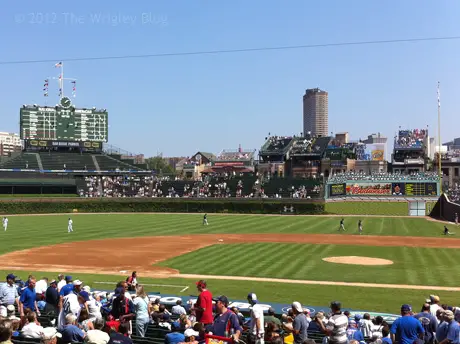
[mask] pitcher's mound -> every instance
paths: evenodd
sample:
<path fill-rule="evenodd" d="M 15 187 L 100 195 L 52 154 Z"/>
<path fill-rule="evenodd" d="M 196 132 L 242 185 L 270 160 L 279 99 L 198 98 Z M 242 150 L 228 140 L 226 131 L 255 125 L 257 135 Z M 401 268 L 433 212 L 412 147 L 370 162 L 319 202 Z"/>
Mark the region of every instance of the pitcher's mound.
<path fill-rule="evenodd" d="M 393 264 L 393 261 L 379 258 L 366 257 L 354 256 L 341 256 L 339 257 L 329 257 L 323 258 L 323 261 L 334 263 L 344 264 L 359 265 L 375 266 L 378 265 L 389 265 Z"/>

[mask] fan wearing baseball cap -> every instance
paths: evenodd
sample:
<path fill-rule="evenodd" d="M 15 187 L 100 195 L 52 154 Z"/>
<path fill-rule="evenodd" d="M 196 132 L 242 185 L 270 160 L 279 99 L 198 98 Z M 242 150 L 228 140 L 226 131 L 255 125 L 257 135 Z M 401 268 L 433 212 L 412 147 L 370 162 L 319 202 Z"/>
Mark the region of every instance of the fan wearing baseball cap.
<path fill-rule="evenodd" d="M 264 314 L 263 309 L 258 303 L 257 295 L 254 293 L 248 293 L 247 299 L 251 306 L 250 317 L 251 318 L 249 327 L 250 333 L 249 338 L 249 342 L 253 344 L 264 344 L 264 335 L 265 331 L 264 320 Z"/>
<path fill-rule="evenodd" d="M 10 305 L 14 305 L 15 302 L 18 302 L 19 295 L 18 290 L 14 283 L 15 283 L 16 276 L 12 274 L 8 274 L 6 277 L 6 283 L 0 284 L 0 316 L 7 317 L 7 307 Z M 19 308 L 19 302 L 18 305 Z"/>
<path fill-rule="evenodd" d="M 411 305 L 405 304 L 401 306 L 401 317 L 396 320 L 393 324 L 390 331 L 391 333 L 391 338 L 394 343 L 397 338 L 399 344 L 411 344 L 415 343 L 418 338 L 423 338 L 424 330 L 422 326 L 420 321 L 412 316 L 412 310 Z"/>
<path fill-rule="evenodd" d="M 205 280 L 201 280 L 196 283 L 197 288 L 200 293 L 198 297 L 197 301 L 195 305 L 196 315 L 196 320 L 204 325 L 208 325 L 213 323 L 212 304 L 212 294 L 207 288 L 207 284 Z"/>
<path fill-rule="evenodd" d="M 216 302 L 216 316 L 213 323 L 212 328 L 212 333 L 215 335 L 228 338 L 231 337 L 236 341 L 238 341 L 242 331 L 242 328 L 240 327 L 238 318 L 236 314 L 228 308 L 229 302 L 227 296 L 222 295 L 213 300 Z"/>

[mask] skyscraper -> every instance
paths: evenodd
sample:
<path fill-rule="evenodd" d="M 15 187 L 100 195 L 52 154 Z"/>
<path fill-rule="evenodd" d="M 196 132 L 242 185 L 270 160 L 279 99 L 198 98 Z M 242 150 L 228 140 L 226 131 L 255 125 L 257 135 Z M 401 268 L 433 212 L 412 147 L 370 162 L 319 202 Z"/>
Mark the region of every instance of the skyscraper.
<path fill-rule="evenodd" d="M 307 89 L 303 98 L 303 132 L 305 136 L 310 131 L 312 135 L 321 136 L 329 136 L 328 119 L 328 92 L 322 90 L 318 88 Z"/>

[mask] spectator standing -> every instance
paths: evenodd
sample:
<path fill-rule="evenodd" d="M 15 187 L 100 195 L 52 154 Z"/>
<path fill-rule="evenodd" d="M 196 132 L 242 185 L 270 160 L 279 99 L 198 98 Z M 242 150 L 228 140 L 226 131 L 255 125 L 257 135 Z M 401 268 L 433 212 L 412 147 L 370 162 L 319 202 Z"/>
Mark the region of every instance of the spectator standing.
<path fill-rule="evenodd" d="M 58 319 L 58 328 L 66 324 L 66 319 L 67 315 L 72 314 L 75 316 L 75 319 L 78 319 L 80 312 L 81 308 L 79 300 L 78 294 L 81 288 L 82 282 L 76 279 L 73 283 L 73 290 L 62 299 L 62 305 Z M 60 291 L 62 292 L 65 288 Z"/>
<path fill-rule="evenodd" d="M 131 276 L 128 277 L 126 281 L 127 282 L 128 290 L 129 291 L 135 291 L 138 284 L 137 279 L 137 272 L 135 271 L 133 271 L 131 275 Z"/>
<path fill-rule="evenodd" d="M 308 338 L 307 332 L 309 325 L 308 319 L 304 313 L 301 305 L 298 301 L 293 302 L 291 307 L 294 317 L 292 326 L 293 330 L 292 329 L 295 344 L 301 344 Z"/>
<path fill-rule="evenodd" d="M 265 330 L 263 309 L 258 303 L 257 295 L 254 293 L 249 293 L 247 299 L 251 305 L 250 312 L 250 322 L 249 329 L 250 333 L 249 338 L 249 344 L 264 344 L 264 336 Z"/>
<path fill-rule="evenodd" d="M 364 315 L 363 313 L 363 317 L 359 322 L 358 326 L 360 330 L 365 338 L 371 338 L 372 336 L 372 330 L 373 324 L 371 320 L 370 319 L 370 315 L 369 313 L 365 313 Z"/>
<path fill-rule="evenodd" d="M 36 289 L 37 296 L 38 294 L 40 299 L 40 296 L 44 296 L 45 293 L 48 287 L 48 279 L 47 277 L 43 277 L 42 279 L 36 282 L 35 291 Z"/>
<path fill-rule="evenodd" d="M 448 310 L 443 313 L 444 318 L 448 325 L 447 326 L 447 337 L 438 344 L 459 344 L 460 340 L 460 327 L 457 321 L 454 320 L 454 315 L 452 311 Z"/>
<path fill-rule="evenodd" d="M 63 274 L 59 274 L 58 277 L 57 289 L 59 293 L 62 288 L 63 287 L 67 284 L 66 279 L 65 281 L 64 276 Z"/>
<path fill-rule="evenodd" d="M 242 331 L 242 328 L 240 327 L 237 315 L 228 308 L 228 298 L 223 295 L 215 299 L 216 305 L 216 316 L 213 323 L 212 330 L 213 334 L 222 337 L 233 338 L 233 340 L 238 341 Z"/>
<path fill-rule="evenodd" d="M 200 293 L 197 300 L 195 306 L 197 322 L 199 322 L 204 325 L 208 325 L 213 323 L 213 317 L 212 306 L 213 308 L 212 299 L 212 294 L 207 288 L 207 284 L 205 280 L 201 280 L 196 282 L 197 288 Z"/>
<path fill-rule="evenodd" d="M 440 305 L 440 300 L 439 296 L 435 295 L 430 295 L 431 304 L 430 307 L 430 312 L 435 318 L 437 310 L 442 309 L 442 308 Z"/>
<path fill-rule="evenodd" d="M 342 344 L 347 343 L 348 340 L 347 335 L 348 319 L 346 315 L 341 312 L 341 303 L 337 301 L 333 301 L 330 306 L 332 314 L 327 323 L 325 327 L 321 322 L 320 325 L 322 332 L 329 336 L 329 344 Z"/>
<path fill-rule="evenodd" d="M 6 283 L 0 284 L 0 316 L 5 317 L 7 316 L 7 307 L 17 302 L 19 309 L 19 297 L 18 290 L 14 283 L 15 283 L 16 276 L 12 274 L 8 274 L 6 277 Z"/>
<path fill-rule="evenodd" d="M 136 335 L 144 338 L 150 321 L 150 316 L 152 309 L 149 298 L 148 297 L 144 290 L 144 288 L 142 285 L 138 285 L 136 291 L 136 296 L 133 301 L 136 317 Z"/>
<path fill-rule="evenodd" d="M 24 315 L 24 309 L 27 308 L 31 309 L 32 311 L 36 311 L 39 316 L 40 314 L 37 304 L 36 299 L 35 285 L 36 283 L 35 277 L 28 280 L 28 287 L 24 289 L 20 297 L 19 302 L 19 311 L 22 318 Z"/>
<path fill-rule="evenodd" d="M 425 332 L 423 340 L 425 344 L 430 344 L 434 343 L 436 332 L 438 325 L 438 321 L 436 317 L 431 314 L 430 309 L 430 305 L 426 302 L 422 307 L 422 312 L 418 313 L 414 317 L 420 321 Z"/>
<path fill-rule="evenodd" d="M 399 344 L 414 344 L 418 338 L 423 338 L 424 330 L 419 320 L 411 316 L 411 312 L 412 310 L 410 305 L 404 304 L 401 308 L 401 317 L 395 320 L 391 328 L 392 340 L 394 343 L 397 338 Z"/>
<path fill-rule="evenodd" d="M 49 314 L 49 313 L 53 312 L 56 316 L 59 312 L 58 308 L 59 304 L 59 301 L 60 297 L 58 292 L 56 280 L 51 280 L 50 285 L 47 289 L 45 293 L 45 302 L 46 300 L 45 312 Z"/>

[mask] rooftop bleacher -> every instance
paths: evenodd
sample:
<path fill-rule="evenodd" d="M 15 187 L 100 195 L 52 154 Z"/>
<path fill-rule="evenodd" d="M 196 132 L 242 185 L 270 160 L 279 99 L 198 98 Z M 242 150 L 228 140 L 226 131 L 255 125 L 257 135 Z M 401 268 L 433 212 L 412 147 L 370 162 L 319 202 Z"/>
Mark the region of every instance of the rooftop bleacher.
<path fill-rule="evenodd" d="M 395 149 L 422 149 L 424 146 L 424 142 L 428 135 L 428 129 L 412 129 L 410 130 L 399 130 L 398 135 L 395 139 L 395 143 L 394 145 Z"/>
<path fill-rule="evenodd" d="M 246 160 L 250 160 L 253 158 L 254 154 L 254 150 L 245 150 L 240 149 L 236 150 L 223 150 L 219 153 L 215 159 L 217 161 L 231 161 Z"/>
<path fill-rule="evenodd" d="M 262 154 L 284 154 L 291 143 L 293 139 L 292 137 L 288 136 L 271 136 L 266 140 L 265 144 L 261 147 L 260 152 Z"/>

